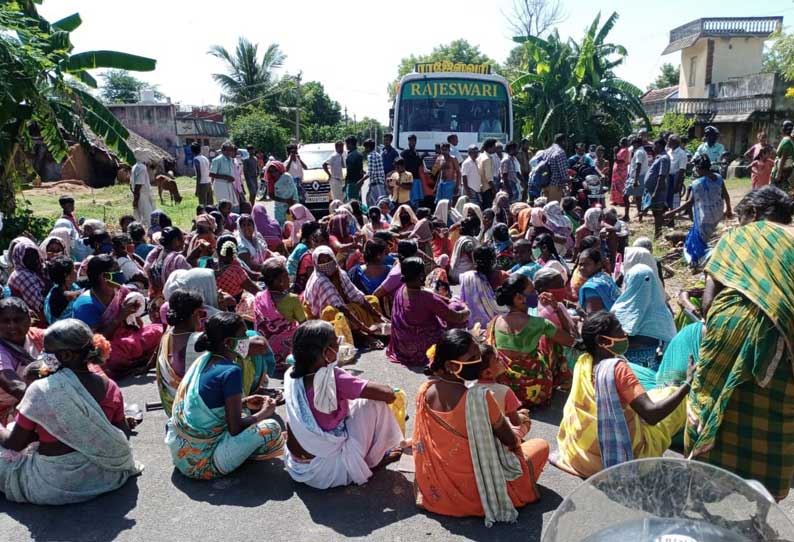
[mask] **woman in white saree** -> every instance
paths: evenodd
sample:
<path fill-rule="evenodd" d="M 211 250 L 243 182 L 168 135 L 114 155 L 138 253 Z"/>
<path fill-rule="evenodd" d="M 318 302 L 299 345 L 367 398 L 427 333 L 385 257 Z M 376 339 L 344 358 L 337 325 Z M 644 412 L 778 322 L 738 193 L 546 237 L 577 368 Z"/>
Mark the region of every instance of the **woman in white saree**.
<path fill-rule="evenodd" d="M 364 484 L 372 475 L 374 469 L 399 459 L 401 452 L 399 445 L 403 438 L 400 428 L 388 405 L 396 399 L 392 387 L 359 379 L 336 367 L 339 344 L 333 328 L 328 322 L 313 320 L 304 323 L 296 330 L 293 341 L 294 368 L 284 374 L 288 437 L 285 467 L 293 479 L 319 489 L 347 485 L 351 483 Z"/>
<path fill-rule="evenodd" d="M 10 501 L 47 505 L 58 505 L 85 501 L 121 487 L 130 477 L 141 473 L 143 467 L 133 460 L 132 450 L 121 427 L 125 427 L 123 400 L 116 384 L 104 377 L 89 370 L 88 361 L 99 355 L 93 344 L 93 333 L 83 322 L 66 318 L 51 325 L 44 335 L 44 350 L 55 355 L 61 365 L 58 370 L 33 382 L 28 388 L 18 408 L 18 415 L 13 429 L 0 428 L 0 489 Z"/>

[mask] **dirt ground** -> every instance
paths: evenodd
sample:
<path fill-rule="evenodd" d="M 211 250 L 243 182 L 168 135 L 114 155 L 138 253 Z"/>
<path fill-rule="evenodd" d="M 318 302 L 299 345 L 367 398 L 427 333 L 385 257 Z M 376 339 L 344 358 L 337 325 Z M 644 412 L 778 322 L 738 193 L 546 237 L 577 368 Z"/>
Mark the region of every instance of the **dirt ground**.
<path fill-rule="evenodd" d="M 689 268 L 681 255 L 681 248 L 674 246 L 666 239 L 654 240 L 654 254 L 663 260 L 665 267 L 673 271 L 673 276 L 665 279 L 665 286 L 666 292 L 671 300 L 675 300 L 680 290 L 691 286 L 701 276 L 699 271 L 694 272 Z M 642 223 L 638 222 L 636 208 L 632 208 L 630 225 L 630 244 L 639 237 L 645 236 L 653 239 L 653 221 L 651 216 L 646 216 Z M 750 191 L 749 183 L 733 184 L 729 183 L 729 192 L 732 208 Z M 664 236 L 674 231 L 684 236 L 688 233 L 692 225 L 692 221 L 686 218 L 676 218 L 675 228 L 665 228 Z M 734 218 L 730 220 L 724 220 L 718 227 L 716 236 L 709 245 L 713 246 L 725 232 L 738 225 L 738 221 Z"/>

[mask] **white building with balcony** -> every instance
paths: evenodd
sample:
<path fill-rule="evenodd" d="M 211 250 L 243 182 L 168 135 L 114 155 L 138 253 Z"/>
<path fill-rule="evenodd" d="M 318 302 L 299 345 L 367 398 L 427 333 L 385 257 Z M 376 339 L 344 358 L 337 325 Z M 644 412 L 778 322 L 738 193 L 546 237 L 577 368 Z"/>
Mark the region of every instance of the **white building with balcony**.
<path fill-rule="evenodd" d="M 700 137 L 705 126 L 711 123 L 719 128 L 723 145 L 734 154 L 740 154 L 755 142 L 755 133 L 766 130 L 772 142 L 778 140 L 779 124 L 787 118 L 794 118 L 794 101 L 785 98 L 786 89 L 789 85 L 774 73 L 763 73 L 764 44 L 773 33 L 782 27 L 783 17 L 747 17 L 743 18 L 704 18 L 693 21 L 670 31 L 670 40 L 662 55 L 680 51 L 680 78 L 677 86 L 649 91 L 642 98 L 645 110 L 652 123 L 658 125 L 667 111 L 694 117 L 697 125 L 689 137 Z"/>

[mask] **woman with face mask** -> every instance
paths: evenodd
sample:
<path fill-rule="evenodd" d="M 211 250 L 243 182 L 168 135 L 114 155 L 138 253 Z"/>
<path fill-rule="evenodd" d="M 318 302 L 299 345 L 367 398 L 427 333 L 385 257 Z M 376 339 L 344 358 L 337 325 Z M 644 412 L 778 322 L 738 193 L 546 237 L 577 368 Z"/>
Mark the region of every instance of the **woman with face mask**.
<path fill-rule="evenodd" d="M 695 368 L 691 360 L 686 379 L 682 386 L 653 389 L 647 392 L 640 383 L 630 365 L 623 356 L 629 345 L 628 337 L 614 314 L 599 310 L 585 319 L 582 328 L 582 338 L 586 351 L 575 364 L 572 388 L 565 405 L 557 439 L 559 450 L 558 456 L 554 459 L 556 466 L 583 478 L 589 477 L 603 469 L 634 459 L 660 457 L 670 445 L 672 437 L 682 429 L 686 421 L 686 397 L 689 392 Z"/>
<path fill-rule="evenodd" d="M 536 293 L 538 311 L 537 315 L 552 323 L 556 328 L 574 337 L 578 337 L 578 327 L 568 312 L 566 303 L 569 298 L 570 289 L 565 283 L 564 277 L 558 270 L 546 267 L 539 270 L 536 274 L 533 282 Z M 555 387 L 565 390 L 570 390 L 571 370 L 579 353 L 570 348 L 553 342 L 545 337 L 540 338 L 538 351 L 548 359 L 554 375 Z"/>
<path fill-rule="evenodd" d="M 57 357 L 59 368 L 44 374 L 40 371 L 29 385 L 20 404 L 13 429 L 0 428 L 0 450 L 4 459 L 0 463 L 0 489 L 10 501 L 49 505 L 60 505 L 85 501 L 119 488 L 132 476 L 138 475 L 143 468 L 133 460 L 132 450 L 125 436 L 127 429 L 122 394 L 115 383 L 89 369 L 88 363 L 99 358 L 90 328 L 77 320 L 65 319 L 50 326 L 44 334 L 43 350 Z M 39 447 L 27 448 L 36 440 Z"/>
<path fill-rule="evenodd" d="M 388 405 L 395 401 L 396 395 L 392 387 L 356 378 L 336 366 L 340 344 L 333 327 L 328 322 L 313 320 L 304 323 L 296 330 L 293 342 L 294 367 L 285 373 L 284 378 L 287 424 L 289 428 L 285 466 L 293 480 L 321 489 L 352 484 L 365 484 L 375 469 L 400 459 L 402 433 L 395 417 Z"/>
<path fill-rule="evenodd" d="M 367 296 L 354 285 L 346 272 L 341 269 L 335 258 L 333 250 L 329 246 L 322 245 L 315 248 L 312 253 L 314 270 L 306 285 L 304 299 L 309 319 L 319 319 L 333 323 L 338 335 L 342 337 L 345 343 L 353 345 L 356 338 L 364 346 L 376 349 L 384 348 L 381 342 L 375 338 L 375 330 L 371 327 L 386 320 L 380 311 L 378 299 L 374 296 Z"/>
<path fill-rule="evenodd" d="M 208 319 L 203 332 L 195 341 L 195 349 L 205 353 L 188 368 L 177 390 L 165 438 L 175 467 L 187 477 L 206 480 L 221 477 L 233 471 L 248 459 L 265 460 L 282 455 L 284 440 L 279 423 L 271 418 L 276 408 L 276 400 L 264 395 L 248 394 L 244 384 L 245 372 L 240 366 L 249 353 L 249 339 L 243 319 L 234 313 L 220 312 Z"/>
<path fill-rule="evenodd" d="M 429 353 L 431 362 L 425 372 L 431 377 L 419 390 L 416 400 L 416 416 L 413 437 L 413 452 L 416 469 L 417 505 L 431 512 L 449 516 L 484 516 L 487 527 L 496 521 L 515 521 L 518 508 L 538 500 L 540 496 L 535 485 L 544 468 L 549 452 L 548 443 L 538 438 L 522 443 L 501 411 L 491 391 L 485 386 L 467 387 L 466 383 L 478 379 L 483 364 L 478 343 L 468 331 L 457 329 L 447 331 Z"/>
<path fill-rule="evenodd" d="M 556 345 L 572 346 L 575 340 L 570 334 L 559 329 L 545 318 L 528 315 L 529 302 L 537 301 L 537 295 L 531 281 L 523 275 L 513 274 L 496 290 L 496 302 L 508 312 L 493 319 L 488 326 L 486 339 L 508 363 L 510 371 L 501 376 L 499 382 L 510 386 L 524 407 L 546 405 L 550 401 L 554 388 L 570 380 L 570 376 L 566 376 L 567 365 L 559 362 L 559 358 L 549 359 L 548 352 L 541 352 L 538 347 L 543 336 Z M 548 292 L 544 298 L 545 303 L 550 301 Z"/>
<path fill-rule="evenodd" d="M 110 341 L 112 346 L 111 354 L 106 363 L 106 372 L 115 379 L 138 370 L 145 370 L 152 354 L 159 344 L 163 331 L 162 324 L 144 324 L 141 318 L 145 309 L 145 300 L 142 295 L 122 285 L 124 276 L 114 258 L 106 253 L 91 258 L 87 265 L 87 277 L 90 288 L 84 291 L 75 301 L 73 307 L 74 317 L 83 322 Z"/>

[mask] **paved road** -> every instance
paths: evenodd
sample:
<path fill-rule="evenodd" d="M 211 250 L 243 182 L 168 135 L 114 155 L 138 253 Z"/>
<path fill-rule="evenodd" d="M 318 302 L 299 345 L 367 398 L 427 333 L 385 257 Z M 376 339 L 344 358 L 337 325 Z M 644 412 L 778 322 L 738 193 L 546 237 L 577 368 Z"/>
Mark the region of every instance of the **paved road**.
<path fill-rule="evenodd" d="M 0 498 L 0 541 L 76 541 L 245 540 L 290 541 L 338 540 L 348 538 L 397 541 L 436 540 L 505 540 L 538 541 L 556 506 L 579 484 L 578 479 L 549 466 L 540 477 L 542 501 L 522 509 L 517 524 L 484 528 L 481 519 L 446 518 L 421 511 L 413 503 L 413 478 L 402 462 L 377 473 L 366 486 L 319 491 L 294 483 L 282 468 L 280 460 L 247 464 L 226 478 L 211 482 L 191 481 L 174 471 L 162 439 L 165 420 L 163 411 L 148 413 L 138 433 L 132 440 L 136 458 L 147 466 L 143 475 L 130 481 L 120 490 L 83 504 L 60 507 L 42 507 L 10 503 Z M 361 372 L 362 377 L 403 387 L 411 398 L 424 380 L 424 375 L 387 362 L 382 352 L 367 353 L 352 369 Z M 532 434 L 554 443 L 564 397 L 557 396 L 550 408 L 535 413 Z M 153 374 L 121 382 L 126 401 L 140 403 L 158 400 Z M 409 431 L 413 420 L 413 405 L 409 404 Z M 784 503 L 791 517 L 792 498 Z"/>

